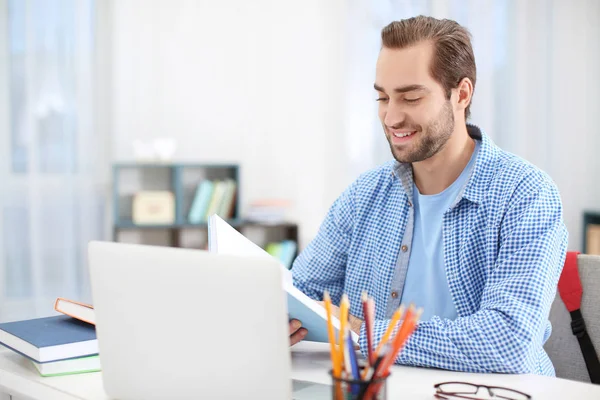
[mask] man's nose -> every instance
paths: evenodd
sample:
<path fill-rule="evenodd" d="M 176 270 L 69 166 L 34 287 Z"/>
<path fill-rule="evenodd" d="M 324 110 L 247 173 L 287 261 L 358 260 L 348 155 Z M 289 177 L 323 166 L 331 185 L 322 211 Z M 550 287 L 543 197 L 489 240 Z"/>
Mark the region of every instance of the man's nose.
<path fill-rule="evenodd" d="M 394 106 L 391 103 L 388 107 L 383 123 L 389 128 L 400 126 L 405 122 L 406 118 L 406 114 L 400 107 Z"/>

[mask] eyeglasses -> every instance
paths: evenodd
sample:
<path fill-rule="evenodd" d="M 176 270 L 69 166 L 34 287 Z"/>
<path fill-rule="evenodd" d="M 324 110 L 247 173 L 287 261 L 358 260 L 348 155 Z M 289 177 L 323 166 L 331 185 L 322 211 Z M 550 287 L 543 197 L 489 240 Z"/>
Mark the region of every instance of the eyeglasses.
<path fill-rule="evenodd" d="M 474 384 L 465 382 L 445 382 L 434 385 L 436 390 L 435 397 L 439 399 L 450 399 L 457 398 L 473 400 L 498 399 L 509 400 L 530 400 L 531 396 L 525 393 L 509 388 Z M 482 396 L 484 397 L 477 397 L 477 395 Z"/>

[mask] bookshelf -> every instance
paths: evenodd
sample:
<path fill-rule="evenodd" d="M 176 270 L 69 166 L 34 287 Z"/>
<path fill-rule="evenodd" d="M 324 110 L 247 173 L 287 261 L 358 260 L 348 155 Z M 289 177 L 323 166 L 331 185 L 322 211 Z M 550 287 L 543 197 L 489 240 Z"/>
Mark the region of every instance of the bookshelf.
<path fill-rule="evenodd" d="M 210 207 L 210 200 L 205 200 L 204 212 L 196 213 L 195 221 L 190 221 L 190 214 L 197 197 L 201 198 L 199 186 L 205 182 L 211 182 L 213 196 L 217 189 L 217 182 L 228 182 L 232 185 L 229 202 L 223 200 L 220 216 L 258 245 L 266 249 L 268 245 L 274 242 L 293 241 L 299 247 L 298 225 L 291 222 L 266 223 L 244 220 L 241 215 L 241 196 L 240 167 L 236 164 L 209 164 L 187 163 L 164 164 L 142 163 L 120 163 L 112 165 L 113 180 L 112 184 L 113 218 L 112 240 L 125 242 L 205 249 L 208 241 L 206 213 Z M 167 193 L 172 198 L 171 202 L 161 203 L 160 207 L 175 208 L 169 211 L 172 219 L 159 222 L 140 222 L 135 220 L 134 204 L 142 193 Z M 223 199 L 227 196 L 223 188 Z M 198 215 L 203 215 L 199 220 Z"/>

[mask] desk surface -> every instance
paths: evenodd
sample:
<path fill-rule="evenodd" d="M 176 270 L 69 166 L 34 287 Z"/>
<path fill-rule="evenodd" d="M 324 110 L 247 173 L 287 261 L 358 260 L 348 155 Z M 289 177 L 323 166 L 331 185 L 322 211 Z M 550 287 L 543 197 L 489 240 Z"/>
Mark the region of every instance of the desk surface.
<path fill-rule="evenodd" d="M 530 375 L 475 374 L 400 366 L 394 366 L 388 384 L 388 398 L 433 399 L 433 385 L 438 382 L 457 380 L 481 384 L 507 386 L 528 393 L 535 399 L 565 399 L 569 398 L 586 399 L 600 399 L 600 385 L 595 385 L 556 378 Z M 102 387 L 102 373 L 91 373 L 67 376 L 45 378 L 40 376 L 29 361 L 9 350 L 3 348 L 0 352 L 0 388 L 13 395 L 32 399 L 61 400 L 83 399 L 88 400 L 109 400 Z M 330 363 L 328 345 L 304 342 L 292 347 L 293 373 L 293 379 L 329 384 L 331 380 L 327 373 Z"/>

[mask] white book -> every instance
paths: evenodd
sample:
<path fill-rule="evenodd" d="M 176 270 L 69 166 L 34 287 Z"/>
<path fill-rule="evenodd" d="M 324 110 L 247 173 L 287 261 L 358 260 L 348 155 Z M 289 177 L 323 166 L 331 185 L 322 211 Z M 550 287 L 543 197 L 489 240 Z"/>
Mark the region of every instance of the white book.
<path fill-rule="evenodd" d="M 33 364 L 38 371 L 40 375 L 45 377 L 54 376 L 75 374 L 101 371 L 100 359 L 98 355 L 95 356 L 83 357 L 44 363 L 40 363 L 32 361 Z"/>
<path fill-rule="evenodd" d="M 93 306 L 85 303 L 79 302 L 64 298 L 59 298 L 56 299 L 54 307 L 56 311 L 88 323 L 94 325 L 95 325 L 95 314 Z"/>
<path fill-rule="evenodd" d="M 304 340 L 318 342 L 329 342 L 327 326 L 327 316 L 325 308 L 293 286 L 292 273 L 279 260 L 283 278 L 282 286 L 287 293 L 288 318 L 300 320 L 303 327 L 307 329 L 308 333 Z M 275 258 L 255 244 L 217 215 L 211 215 L 208 222 L 209 252 L 224 254 L 253 257 L 264 257 Z M 335 331 L 336 337 L 339 337 L 340 320 L 332 315 L 332 321 Z M 351 331 L 353 341 L 358 344 L 358 335 Z"/>

